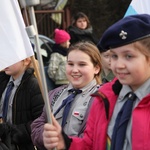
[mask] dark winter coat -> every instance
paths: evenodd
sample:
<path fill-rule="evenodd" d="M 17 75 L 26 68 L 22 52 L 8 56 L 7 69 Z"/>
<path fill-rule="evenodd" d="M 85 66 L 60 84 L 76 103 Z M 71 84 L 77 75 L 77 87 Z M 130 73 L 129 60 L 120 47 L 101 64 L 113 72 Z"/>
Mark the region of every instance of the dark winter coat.
<path fill-rule="evenodd" d="M 22 80 L 19 86 L 16 91 L 15 95 L 14 96 L 12 108 L 12 124 L 14 124 L 10 126 L 11 134 L 11 142 L 17 146 L 16 150 L 34 150 L 34 147 L 32 143 L 30 134 L 31 132 L 30 123 L 31 125 L 32 121 L 39 117 L 42 112 L 44 104 L 44 103 L 41 92 L 39 87 L 38 82 L 35 76 L 34 75 L 34 70 L 30 68 L 31 69 L 27 69 L 23 76 Z M 9 80 L 10 76 L 6 75 L 5 72 L 0 72 L 0 97 L 2 97 L 2 93 L 3 93 Z"/>
<path fill-rule="evenodd" d="M 92 42 L 97 45 L 98 41 L 98 40 L 94 34 L 93 33 L 92 27 L 84 30 L 82 30 L 74 26 L 69 26 L 68 31 L 68 32 L 70 35 L 71 36 L 70 43 L 73 44 L 80 41 L 88 41 Z"/>
<path fill-rule="evenodd" d="M 58 53 L 64 56 L 67 56 L 68 48 L 62 47 L 62 46 L 58 44 L 54 44 L 52 48 L 53 52 L 51 53 Z"/>

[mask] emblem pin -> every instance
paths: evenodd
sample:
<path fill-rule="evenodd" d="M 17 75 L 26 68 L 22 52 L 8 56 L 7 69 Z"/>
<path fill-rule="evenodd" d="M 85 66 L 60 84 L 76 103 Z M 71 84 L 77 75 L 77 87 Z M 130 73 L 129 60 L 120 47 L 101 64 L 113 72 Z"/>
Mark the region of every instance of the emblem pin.
<path fill-rule="evenodd" d="M 126 32 L 122 30 L 119 35 L 121 38 L 122 40 L 123 38 L 123 40 L 127 38 L 127 32 Z"/>

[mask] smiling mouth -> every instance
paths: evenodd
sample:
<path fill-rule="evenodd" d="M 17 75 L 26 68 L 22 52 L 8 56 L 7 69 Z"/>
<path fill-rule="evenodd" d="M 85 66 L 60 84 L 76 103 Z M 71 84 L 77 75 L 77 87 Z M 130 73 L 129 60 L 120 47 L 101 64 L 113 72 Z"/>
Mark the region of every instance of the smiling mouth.
<path fill-rule="evenodd" d="M 120 77 L 124 77 L 128 75 L 130 73 L 118 73 L 116 74 Z"/>
<path fill-rule="evenodd" d="M 82 76 L 80 75 L 72 75 L 73 78 L 80 78 Z"/>

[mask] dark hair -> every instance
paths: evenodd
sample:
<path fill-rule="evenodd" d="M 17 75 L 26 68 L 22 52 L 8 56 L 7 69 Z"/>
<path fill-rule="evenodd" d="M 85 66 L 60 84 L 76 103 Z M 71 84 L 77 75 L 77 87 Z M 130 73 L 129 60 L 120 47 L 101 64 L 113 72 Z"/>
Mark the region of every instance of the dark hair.
<path fill-rule="evenodd" d="M 79 42 L 70 46 L 67 56 L 68 58 L 68 54 L 72 51 L 75 50 L 79 50 L 87 54 L 90 58 L 92 63 L 93 63 L 94 67 L 99 66 L 100 68 L 100 72 L 99 70 L 98 74 L 95 74 L 95 78 L 98 84 L 102 83 L 101 82 L 101 78 L 100 75 L 102 68 L 101 60 L 101 56 L 99 51 L 95 44 L 92 43 L 88 41 L 81 41 L 83 42 Z"/>
<path fill-rule="evenodd" d="M 87 22 L 87 28 L 91 27 L 91 24 L 89 19 L 86 14 L 83 13 L 83 12 L 79 12 L 73 17 L 72 24 L 74 26 L 76 26 L 76 23 L 79 18 L 85 18 L 85 19 Z"/>

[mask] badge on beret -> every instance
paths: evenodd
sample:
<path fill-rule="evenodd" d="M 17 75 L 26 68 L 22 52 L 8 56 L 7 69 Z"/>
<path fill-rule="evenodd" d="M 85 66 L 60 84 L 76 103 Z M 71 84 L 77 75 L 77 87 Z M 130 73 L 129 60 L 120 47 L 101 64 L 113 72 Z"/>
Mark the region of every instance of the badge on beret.
<path fill-rule="evenodd" d="M 111 48 L 116 48 L 128 44 L 132 43 L 136 41 L 142 40 L 142 39 L 150 37 L 150 15 L 146 14 L 139 14 L 135 15 L 130 15 L 125 17 L 121 19 L 117 22 L 111 26 L 105 31 L 101 37 L 101 38 L 97 45 L 99 49 L 99 50 L 104 52 L 110 49 Z"/>
<path fill-rule="evenodd" d="M 127 32 L 126 32 L 122 30 L 121 31 L 119 35 L 121 38 L 122 40 L 123 38 L 123 40 L 127 38 Z"/>

